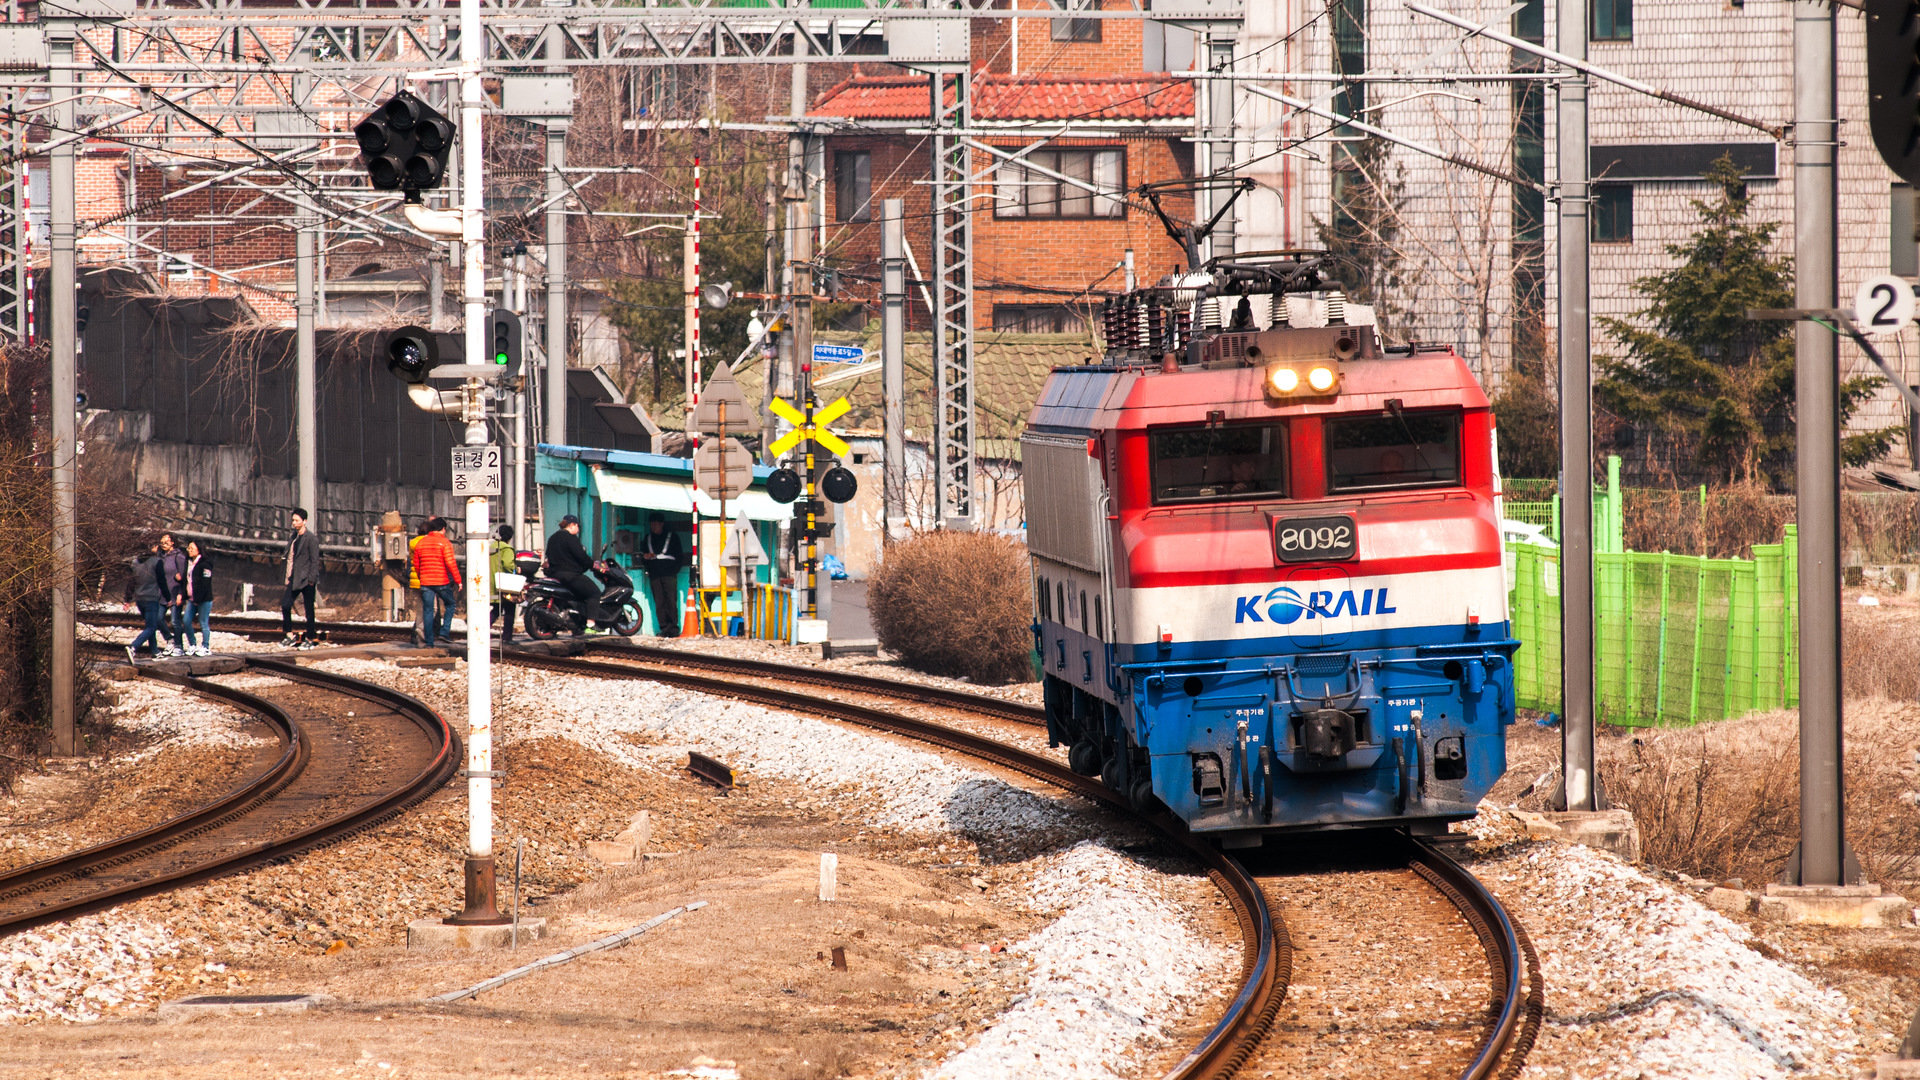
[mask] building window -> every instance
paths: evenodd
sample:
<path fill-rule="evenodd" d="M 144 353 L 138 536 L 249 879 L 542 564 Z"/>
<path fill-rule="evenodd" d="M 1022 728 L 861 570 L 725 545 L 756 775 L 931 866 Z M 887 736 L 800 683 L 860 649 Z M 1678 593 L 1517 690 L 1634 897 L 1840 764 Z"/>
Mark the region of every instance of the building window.
<path fill-rule="evenodd" d="M 1337 0 L 1331 4 L 1334 72 L 1341 75 L 1356 76 L 1367 74 L 1366 53 L 1367 19 L 1366 0 Z M 1366 106 L 1366 85 L 1360 81 L 1340 84 L 1330 108 L 1341 116 L 1358 117 Z M 1359 138 L 1360 133 L 1344 125 L 1336 133 L 1337 137 Z"/>
<path fill-rule="evenodd" d="M 1082 334 L 1088 331 L 1092 316 L 1091 309 L 1067 305 L 1015 304 L 993 304 L 993 329 L 998 332 L 1054 334 Z"/>
<path fill-rule="evenodd" d="M 871 153 L 864 151 L 841 151 L 834 154 L 836 220 L 846 222 L 864 222 L 871 220 Z"/>
<path fill-rule="evenodd" d="M 1592 188 L 1592 241 L 1598 243 L 1632 243 L 1633 184 L 1595 184 Z"/>
<path fill-rule="evenodd" d="M 1632 41 L 1632 0 L 1592 0 L 1592 41 Z"/>
<path fill-rule="evenodd" d="M 1905 277 L 1920 277 L 1920 228 L 1916 228 L 1916 202 L 1914 186 L 1902 183 L 1895 183 L 1890 186 L 1890 256 L 1889 273 Z"/>
<path fill-rule="evenodd" d="M 1079 43 L 1099 43 L 1102 39 L 1102 19 L 1051 19 L 1051 37 L 1053 41 Z M 1071 0 L 1066 6 L 1070 10 L 1081 10 L 1098 7 L 1092 0 Z"/>
<path fill-rule="evenodd" d="M 1119 149 L 1093 150 L 1040 150 L 1024 155 L 1023 163 L 1004 162 L 996 172 L 996 216 L 1003 218 L 1120 218 L 1125 216 L 1125 153 Z M 1080 183 L 1063 183 L 1057 176 L 1068 177 Z"/>

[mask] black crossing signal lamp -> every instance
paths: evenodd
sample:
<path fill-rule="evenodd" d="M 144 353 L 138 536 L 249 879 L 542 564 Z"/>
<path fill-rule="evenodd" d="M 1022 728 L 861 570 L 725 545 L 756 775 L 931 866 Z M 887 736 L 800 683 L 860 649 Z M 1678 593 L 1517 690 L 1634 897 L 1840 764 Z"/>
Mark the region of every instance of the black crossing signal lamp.
<path fill-rule="evenodd" d="M 419 202 L 419 192 L 439 186 L 446 172 L 456 129 L 450 120 L 410 92 L 401 90 L 356 125 L 354 131 L 371 184 L 376 190 L 401 190 L 410 202 Z"/>
<path fill-rule="evenodd" d="M 523 328 L 519 315 L 511 311 L 496 309 L 490 314 L 488 332 L 489 343 L 488 362 L 494 369 L 495 377 L 512 378 L 519 373 L 522 361 L 523 343 Z"/>
<path fill-rule="evenodd" d="M 411 384 L 425 384 L 430 370 L 440 362 L 433 332 L 417 326 L 406 326 L 390 335 L 386 343 L 387 365 L 389 371 L 403 382 Z"/>
<path fill-rule="evenodd" d="M 1866 21 L 1867 78 L 1870 130 L 1876 147 L 1891 170 L 1911 184 L 1920 185 L 1920 52 L 1920 0 L 1866 0 L 1864 7 Z"/>

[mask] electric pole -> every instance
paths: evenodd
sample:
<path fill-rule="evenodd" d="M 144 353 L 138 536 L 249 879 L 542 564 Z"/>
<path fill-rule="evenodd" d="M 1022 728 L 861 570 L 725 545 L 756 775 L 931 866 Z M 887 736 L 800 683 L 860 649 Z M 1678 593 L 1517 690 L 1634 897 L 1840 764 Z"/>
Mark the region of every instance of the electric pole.
<path fill-rule="evenodd" d="M 1853 875 L 1844 838 L 1840 658 L 1841 570 L 1839 564 L 1839 411 L 1836 336 L 1823 326 L 1804 320 L 1795 323 L 1799 627 L 1800 843 L 1784 876 L 1789 885 L 1845 885 Z M 1823 0 L 1794 0 L 1793 8 L 1794 98 L 1793 154 L 1795 307 L 1804 310 L 1833 309 L 1837 295 L 1835 29 L 1833 8 Z"/>
<path fill-rule="evenodd" d="M 1560 538 L 1563 769 L 1561 808 L 1572 812 L 1602 809 L 1595 752 L 1591 370 L 1590 338 L 1588 84 L 1584 72 L 1569 69 L 1559 83 L 1556 150 L 1559 185 L 1556 233 L 1559 283 L 1558 357 L 1560 370 L 1562 534 Z M 1588 46 L 1587 0 L 1557 0 L 1556 44 L 1560 53 L 1584 62 Z"/>

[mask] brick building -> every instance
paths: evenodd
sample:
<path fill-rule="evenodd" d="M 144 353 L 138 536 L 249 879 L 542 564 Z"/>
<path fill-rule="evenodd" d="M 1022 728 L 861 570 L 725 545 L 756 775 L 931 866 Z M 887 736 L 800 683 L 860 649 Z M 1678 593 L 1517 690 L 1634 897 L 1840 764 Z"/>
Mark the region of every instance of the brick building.
<path fill-rule="evenodd" d="M 1127 193 L 1145 183 L 1192 176 L 1193 84 L 1166 72 L 1168 65 L 1187 66 L 1192 50 L 1159 28 L 1134 21 L 1036 18 L 975 23 L 972 43 L 974 75 L 971 126 L 981 141 L 1042 169 L 1086 182 L 1103 192 L 1098 195 L 1017 163 L 974 149 L 974 172 L 991 177 L 974 192 L 973 244 L 976 327 L 1015 332 L 1086 332 L 1093 304 L 1124 287 L 1123 261 L 1131 250 L 1140 280 L 1148 281 L 1185 266 L 1182 252 L 1144 201 Z M 879 259 L 878 203 L 887 197 L 904 200 L 907 242 L 920 279 L 931 277 L 930 150 L 925 134 L 931 101 L 928 76 L 883 64 L 861 69 L 815 96 L 809 117 L 824 127 L 825 261 L 859 275 L 877 275 Z M 1189 198 L 1165 202 L 1174 215 L 1191 213 Z M 926 326 L 926 307 L 911 304 L 913 326 Z"/>

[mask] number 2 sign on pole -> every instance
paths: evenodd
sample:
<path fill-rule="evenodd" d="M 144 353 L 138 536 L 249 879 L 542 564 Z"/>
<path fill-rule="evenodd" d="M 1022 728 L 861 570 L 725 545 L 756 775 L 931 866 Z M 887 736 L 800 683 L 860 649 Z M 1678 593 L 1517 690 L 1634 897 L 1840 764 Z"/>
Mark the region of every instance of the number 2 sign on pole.
<path fill-rule="evenodd" d="M 1916 304 L 1913 286 L 1905 278 L 1888 274 L 1869 278 L 1856 290 L 1852 311 L 1854 322 L 1861 332 L 1873 338 L 1892 337 L 1913 322 Z"/>

